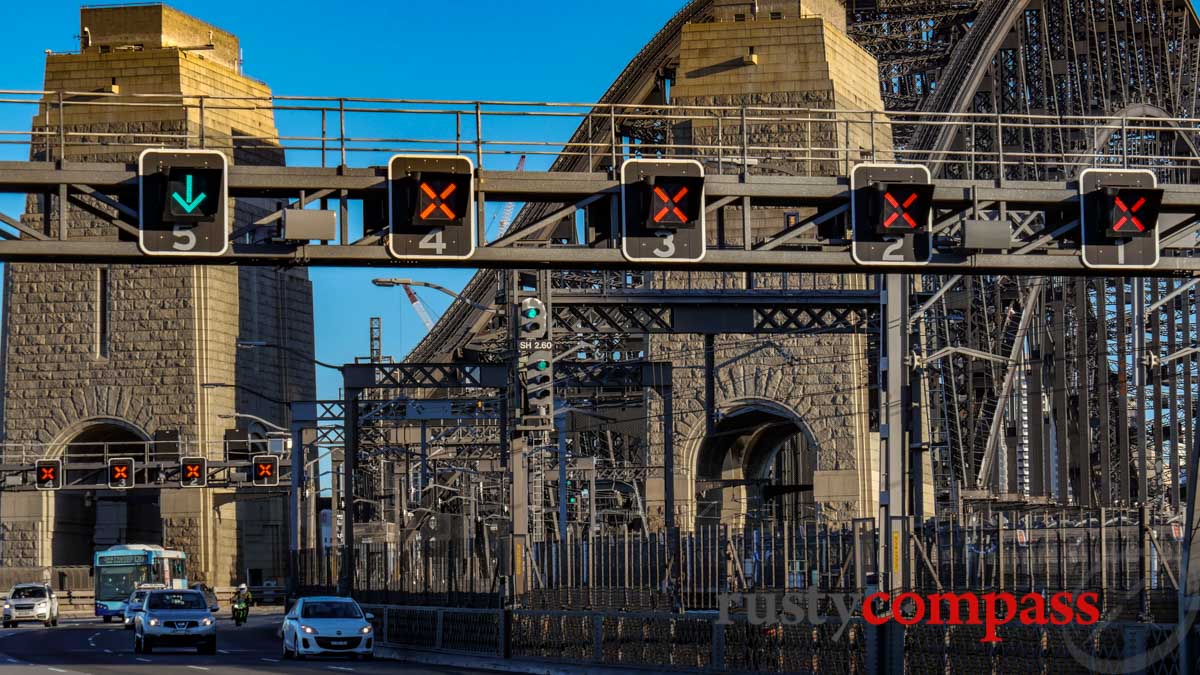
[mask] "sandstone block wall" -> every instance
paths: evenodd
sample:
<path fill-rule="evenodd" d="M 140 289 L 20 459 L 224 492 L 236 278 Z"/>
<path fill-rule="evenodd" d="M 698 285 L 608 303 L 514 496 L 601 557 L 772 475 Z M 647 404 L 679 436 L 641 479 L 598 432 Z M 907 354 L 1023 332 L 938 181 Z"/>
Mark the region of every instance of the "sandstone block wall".
<path fill-rule="evenodd" d="M 225 432 L 237 423 L 219 415 L 243 411 L 286 426 L 286 409 L 255 394 L 232 388 L 202 388 L 205 382 L 240 384 L 265 396 L 282 400 L 314 399 L 311 285 L 304 270 L 170 266 L 5 265 L 3 419 L 4 442 L 44 445 L 52 455 L 93 419 L 125 423 L 146 439 L 161 431 L 177 431 L 183 441 L 201 445 L 215 459 Z M 269 87 L 240 74 L 237 37 L 163 5 L 83 9 L 80 19 L 88 37 L 80 54 L 48 54 L 44 89 L 107 94 L 104 106 L 70 104 L 101 98 L 68 94 L 61 112 L 53 95 L 33 121 L 33 129 L 53 132 L 33 150 L 33 158 L 133 163 L 144 146 L 205 147 L 223 150 L 234 164 L 283 164 L 271 111 L 219 104 L 185 111 L 178 103 L 199 96 L 268 97 Z M 222 586 L 240 579 L 248 568 L 263 569 L 265 578 L 278 577 L 287 543 L 282 498 L 243 504 L 214 490 L 160 493 L 164 544 L 188 550 L 194 576 Z M 55 523 L 53 502 L 38 493 L 0 496 L 0 565 L 52 565 L 50 539 Z M 66 212 L 70 238 L 114 239 L 127 236 L 88 210 L 72 205 Z M 39 195 L 29 197 L 24 222 L 49 234 L 58 232 L 58 205 Z M 275 210 L 274 203 L 239 199 L 232 207 L 236 228 Z M 268 348 L 238 349 L 238 339 L 287 346 L 297 353 Z M 116 215 L 113 209 L 81 197 L 95 211 Z M 67 134 L 66 152 L 56 141 L 60 123 Z M 134 98 L 131 94 L 172 94 L 166 99 Z M 214 49 L 180 50 L 212 43 Z"/>

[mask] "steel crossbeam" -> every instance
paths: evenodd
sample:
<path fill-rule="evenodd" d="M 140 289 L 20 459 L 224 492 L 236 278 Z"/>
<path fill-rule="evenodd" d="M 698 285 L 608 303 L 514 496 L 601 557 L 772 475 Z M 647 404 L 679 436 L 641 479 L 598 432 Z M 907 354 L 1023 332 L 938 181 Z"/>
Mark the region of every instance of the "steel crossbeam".
<path fill-rule="evenodd" d="M 1048 181 L 939 180 L 936 184 L 932 204 L 948 225 L 939 231 L 928 273 L 994 274 L 1095 274 L 1084 268 L 1068 222 L 1059 221 L 1078 200 L 1075 183 Z M 359 240 L 320 244 L 281 241 L 233 242 L 224 255 L 155 257 L 143 254 L 129 235 L 132 210 L 118 209 L 113 224 L 122 240 L 97 242 L 71 239 L 67 230 L 48 226 L 45 231 L 19 229 L 19 238 L 0 239 L 0 261 L 159 264 L 227 264 L 297 266 L 387 266 L 401 263 L 388 255 L 382 223 L 363 223 L 368 234 Z M 749 248 L 711 248 L 702 262 L 705 271 L 865 271 L 851 256 L 847 241 L 788 226 L 781 218 L 777 231 L 763 233 L 770 245 Z M 385 169 L 231 166 L 229 173 L 229 196 L 294 200 L 308 194 L 337 192 L 347 199 L 383 204 L 387 196 Z M 82 163 L 0 162 L 0 193 L 53 193 L 61 187 L 107 204 L 136 204 L 137 180 L 133 167 L 122 164 Z M 607 240 L 593 248 L 586 245 L 551 246 L 545 241 L 535 241 L 531 229 L 515 231 L 499 241 L 483 244 L 467 259 L 425 261 L 435 267 L 621 270 L 633 265 Z M 845 177 L 755 176 L 743 181 L 739 176 L 713 175 L 706 178 L 705 191 L 710 204 L 751 202 L 816 210 L 830 217 L 845 210 L 850 195 Z M 604 173 L 478 171 L 479 199 L 489 202 L 574 203 L 617 198 L 617 182 Z M 1196 213 L 1200 213 L 1200 185 L 1164 185 L 1163 212 L 1182 222 L 1163 239 L 1162 258 L 1155 268 L 1137 273 L 1142 276 L 1200 273 L 1200 258 L 1188 257 Z M 980 203 L 1005 212 L 1045 213 L 1046 229 L 1035 231 L 1001 220 L 1002 226 L 1012 228 L 1012 250 L 982 253 L 963 249 L 957 223 L 977 218 Z M 695 269 L 694 262 L 656 261 L 638 266 L 659 269 Z M 870 271 L 889 271 L 887 265 Z M 653 315 L 643 317 L 653 326 Z"/>

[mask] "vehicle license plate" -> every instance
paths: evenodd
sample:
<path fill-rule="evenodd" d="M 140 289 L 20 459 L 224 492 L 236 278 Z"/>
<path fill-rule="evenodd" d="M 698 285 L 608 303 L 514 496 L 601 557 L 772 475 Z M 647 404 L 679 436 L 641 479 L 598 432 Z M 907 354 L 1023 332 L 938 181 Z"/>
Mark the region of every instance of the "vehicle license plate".
<path fill-rule="evenodd" d="M 334 641 L 330 642 L 334 646 L 345 646 L 349 643 L 348 642 L 343 640 L 339 641 Z"/>

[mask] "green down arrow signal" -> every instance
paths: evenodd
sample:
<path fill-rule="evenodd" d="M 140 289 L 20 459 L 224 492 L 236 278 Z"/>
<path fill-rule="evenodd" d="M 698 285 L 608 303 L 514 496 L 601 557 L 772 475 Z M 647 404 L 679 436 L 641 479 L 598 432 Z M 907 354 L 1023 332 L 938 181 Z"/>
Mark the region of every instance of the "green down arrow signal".
<path fill-rule="evenodd" d="M 185 184 L 186 198 L 180 196 L 178 192 L 172 192 L 172 198 L 182 206 L 188 214 L 192 213 L 207 196 L 202 192 L 193 198 L 193 176 L 189 174 L 185 176 Z"/>

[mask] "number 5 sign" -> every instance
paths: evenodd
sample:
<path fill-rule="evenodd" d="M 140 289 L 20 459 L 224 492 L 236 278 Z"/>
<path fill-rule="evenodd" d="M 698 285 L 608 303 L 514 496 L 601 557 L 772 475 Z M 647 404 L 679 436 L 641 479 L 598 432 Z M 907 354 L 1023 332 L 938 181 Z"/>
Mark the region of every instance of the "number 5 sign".
<path fill-rule="evenodd" d="M 229 237 L 227 161 L 223 153 L 213 150 L 181 150 L 147 149 L 138 156 L 139 192 L 139 247 L 146 255 L 181 256 L 220 256 L 227 250 Z"/>

